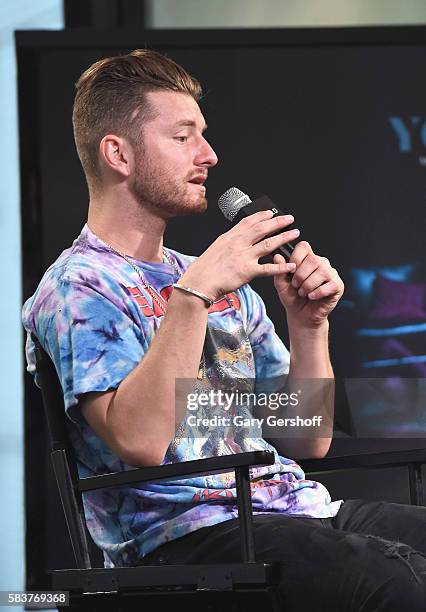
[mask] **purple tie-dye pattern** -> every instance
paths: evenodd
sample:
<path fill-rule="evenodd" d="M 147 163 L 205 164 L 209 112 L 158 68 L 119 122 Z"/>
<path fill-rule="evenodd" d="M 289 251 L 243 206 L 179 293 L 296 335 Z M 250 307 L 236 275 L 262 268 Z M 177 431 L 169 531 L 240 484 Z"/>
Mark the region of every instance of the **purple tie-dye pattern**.
<path fill-rule="evenodd" d="M 80 477 L 114 471 L 132 469 L 118 458 L 92 430 L 80 413 L 78 399 L 84 393 L 115 388 L 143 358 L 162 320 L 162 315 L 154 316 L 152 299 L 142 287 L 136 273 L 126 261 L 111 251 L 86 225 L 78 238 L 46 272 L 36 292 L 23 306 L 23 323 L 28 332 L 27 345 L 28 371 L 35 375 L 34 347 L 29 333 L 34 331 L 54 361 L 62 384 L 70 438 L 77 455 Z M 84 497 L 86 520 L 93 539 L 104 552 L 106 566 L 131 566 L 160 545 L 199 528 L 237 517 L 235 481 L 232 473 L 167 482 L 142 483 L 131 487 L 87 493 Z M 282 376 L 288 372 L 290 354 L 276 334 L 260 297 L 247 285 L 236 291 L 241 307 L 210 313 L 205 351 L 208 384 L 214 386 L 225 378 L 239 381 Z M 176 437 L 169 446 L 164 463 L 171 463 L 222 454 L 267 449 L 275 453 L 275 465 L 251 470 L 253 507 L 255 513 L 279 512 L 308 517 L 330 517 L 336 514 L 342 501 L 332 502 L 324 485 L 306 479 L 303 471 L 293 460 L 282 457 L 263 439 L 244 436 L 231 439 L 212 435 L 206 439 L 194 437 Z M 148 280 L 159 292 L 177 280 L 177 274 L 169 264 L 158 264 L 133 260 Z M 195 258 L 169 250 L 182 273 Z M 135 298 L 132 288 L 143 297 Z M 143 313 L 140 299 L 147 304 Z"/>

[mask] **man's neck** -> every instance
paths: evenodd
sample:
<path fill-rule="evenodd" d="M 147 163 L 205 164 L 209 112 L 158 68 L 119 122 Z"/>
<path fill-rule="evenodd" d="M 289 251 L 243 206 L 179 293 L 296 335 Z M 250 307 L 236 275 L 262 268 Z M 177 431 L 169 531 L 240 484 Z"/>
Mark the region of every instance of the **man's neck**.
<path fill-rule="evenodd" d="M 91 231 L 111 247 L 119 252 L 142 261 L 162 262 L 163 236 L 167 222 L 153 212 L 138 205 L 133 202 L 109 202 L 106 198 L 102 197 L 101 201 L 91 197 L 87 224 Z"/>

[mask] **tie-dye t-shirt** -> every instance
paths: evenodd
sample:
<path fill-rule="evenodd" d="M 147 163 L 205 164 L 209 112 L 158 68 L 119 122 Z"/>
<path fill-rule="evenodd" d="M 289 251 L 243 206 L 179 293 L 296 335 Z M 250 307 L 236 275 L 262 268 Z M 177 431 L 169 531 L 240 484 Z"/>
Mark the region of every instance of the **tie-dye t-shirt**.
<path fill-rule="evenodd" d="M 24 305 L 23 320 L 27 332 L 34 332 L 54 362 L 63 388 L 69 435 L 77 457 L 80 477 L 132 469 L 110 450 L 87 423 L 80 412 L 78 398 L 83 394 L 116 388 L 143 358 L 165 314 L 144 287 L 132 266 L 91 232 L 87 224 L 77 239 L 46 272 L 36 292 Z M 128 487 L 98 490 L 84 494 L 84 506 L 88 528 L 95 542 L 103 550 L 106 567 L 136 565 L 141 558 L 162 544 L 202 527 L 238 517 L 234 473 L 175 480 L 135 484 Z M 244 381 L 282 376 L 289 371 L 289 353 L 276 334 L 259 295 L 246 285 L 214 304 L 209 311 L 205 346 L 205 380 L 214 388 L 223 380 Z M 330 517 L 336 514 L 342 501 L 331 502 L 329 493 L 322 484 L 306 479 L 303 470 L 293 460 L 283 457 L 261 437 L 231 435 L 183 436 L 179 428 L 165 455 L 164 463 L 172 463 L 220 455 L 256 450 L 273 450 L 275 455 L 274 465 L 251 469 L 253 509 L 255 513 L 279 512 L 308 517 Z M 148 283 L 154 287 L 165 306 L 178 276 L 177 270 L 168 263 L 143 262 L 131 259 Z M 168 254 L 182 273 L 195 258 L 168 249 Z M 28 333 L 27 348 L 28 370 L 35 375 L 34 345 Z M 153 390 L 152 403 L 155 410 L 155 394 Z"/>

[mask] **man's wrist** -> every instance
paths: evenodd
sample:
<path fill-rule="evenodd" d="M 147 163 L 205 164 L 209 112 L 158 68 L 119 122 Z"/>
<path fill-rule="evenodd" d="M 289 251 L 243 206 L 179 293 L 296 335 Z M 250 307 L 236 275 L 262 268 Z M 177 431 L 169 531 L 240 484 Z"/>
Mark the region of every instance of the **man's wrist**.
<path fill-rule="evenodd" d="M 208 304 L 201 299 L 195 296 L 188 292 L 180 291 L 177 289 L 173 289 L 169 299 L 169 304 L 168 309 L 174 310 L 176 308 L 181 312 L 183 307 L 186 313 L 191 312 L 195 315 L 199 312 L 208 312 L 209 308 Z"/>
<path fill-rule="evenodd" d="M 317 324 L 302 324 L 298 321 L 287 317 L 287 322 L 290 338 L 294 340 L 299 339 L 305 342 L 309 342 L 321 340 L 328 338 L 329 330 L 329 324 L 328 319 L 325 319 L 321 322 Z"/>
<path fill-rule="evenodd" d="M 191 264 L 191 273 L 188 271 L 177 281 L 179 285 L 190 288 L 204 295 L 214 302 L 217 298 L 216 293 L 209 283 L 204 280 L 201 276 L 196 274 L 193 268 L 195 264 Z"/>
<path fill-rule="evenodd" d="M 179 291 L 182 291 L 197 298 L 202 300 L 207 307 L 213 306 L 214 300 L 213 300 L 201 292 L 190 287 L 182 285 L 181 283 L 175 283 L 171 286 Z"/>
<path fill-rule="evenodd" d="M 328 335 L 329 329 L 328 321 L 325 321 L 321 326 L 311 327 L 305 327 L 299 326 L 289 327 L 290 349 L 290 369 L 293 376 L 301 378 L 333 378 L 333 373 L 330 361 L 329 352 L 329 339 Z"/>

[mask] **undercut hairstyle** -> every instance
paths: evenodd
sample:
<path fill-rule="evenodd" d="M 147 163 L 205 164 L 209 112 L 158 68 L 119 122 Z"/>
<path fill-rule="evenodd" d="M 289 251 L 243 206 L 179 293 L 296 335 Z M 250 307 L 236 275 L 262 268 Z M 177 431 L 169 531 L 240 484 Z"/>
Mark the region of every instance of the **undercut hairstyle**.
<path fill-rule="evenodd" d="M 180 92 L 190 95 L 197 101 L 201 98 L 202 92 L 199 82 L 174 61 L 154 51 L 143 49 L 137 49 L 126 55 L 105 58 L 92 64 L 80 77 L 76 83 L 76 93 L 73 110 L 73 125 L 76 148 L 90 189 L 96 190 L 100 185 L 99 145 L 105 135 L 111 133 L 129 140 L 133 147 L 140 149 L 140 137 L 143 123 L 155 116 L 147 101 L 146 94 L 153 91 L 166 90 Z"/>

